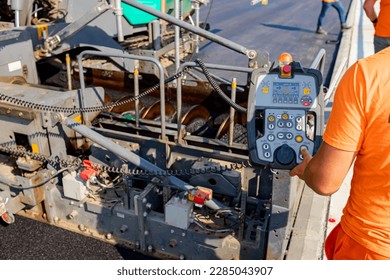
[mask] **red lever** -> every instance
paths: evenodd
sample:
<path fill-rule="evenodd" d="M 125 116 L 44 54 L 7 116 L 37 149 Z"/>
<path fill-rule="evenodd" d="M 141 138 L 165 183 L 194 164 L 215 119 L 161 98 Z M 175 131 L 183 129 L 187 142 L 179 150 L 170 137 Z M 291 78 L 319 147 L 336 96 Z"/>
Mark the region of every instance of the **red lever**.
<path fill-rule="evenodd" d="M 83 165 L 85 168 L 84 170 L 80 172 L 80 177 L 84 180 L 86 181 L 89 180 L 90 177 L 96 175 L 98 172 L 97 168 L 94 167 L 93 163 L 89 160 L 83 160 Z"/>

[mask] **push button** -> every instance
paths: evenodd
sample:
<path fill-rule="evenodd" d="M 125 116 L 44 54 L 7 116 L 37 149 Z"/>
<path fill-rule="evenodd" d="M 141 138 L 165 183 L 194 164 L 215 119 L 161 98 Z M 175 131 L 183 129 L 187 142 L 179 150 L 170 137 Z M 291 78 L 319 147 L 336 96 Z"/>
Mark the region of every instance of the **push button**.
<path fill-rule="evenodd" d="M 278 133 L 277 136 L 279 139 L 284 139 L 284 133 Z"/>
<path fill-rule="evenodd" d="M 268 140 L 271 141 L 271 142 L 275 140 L 275 136 L 273 134 L 269 134 L 267 137 Z"/>
<path fill-rule="evenodd" d="M 303 137 L 299 135 L 295 137 L 295 139 L 297 143 L 301 143 L 303 141 Z"/>

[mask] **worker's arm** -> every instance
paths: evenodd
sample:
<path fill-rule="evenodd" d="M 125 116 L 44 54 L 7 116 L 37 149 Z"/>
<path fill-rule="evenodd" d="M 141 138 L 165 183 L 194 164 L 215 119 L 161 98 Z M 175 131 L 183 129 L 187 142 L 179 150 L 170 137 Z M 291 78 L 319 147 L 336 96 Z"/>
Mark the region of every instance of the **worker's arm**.
<path fill-rule="evenodd" d="M 357 153 L 355 152 L 346 151 L 335 148 L 323 142 L 317 153 L 312 158 L 306 149 L 301 150 L 304 158 L 303 162 L 290 171 L 290 175 L 293 176 L 297 175 L 300 178 L 305 181 L 305 183 L 317 193 L 321 195 L 330 195 L 338 190 L 347 174 Z"/>
<path fill-rule="evenodd" d="M 374 10 L 374 5 L 377 0 L 365 0 L 363 7 L 366 14 L 369 19 L 373 22 L 377 19 L 377 15 L 375 9 Z"/>

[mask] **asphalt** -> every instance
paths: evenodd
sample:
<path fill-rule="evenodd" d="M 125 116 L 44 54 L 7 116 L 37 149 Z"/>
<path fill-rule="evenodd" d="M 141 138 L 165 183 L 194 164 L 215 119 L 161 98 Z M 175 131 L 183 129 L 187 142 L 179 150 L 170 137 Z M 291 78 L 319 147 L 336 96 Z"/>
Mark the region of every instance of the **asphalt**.
<path fill-rule="evenodd" d="M 341 38 L 340 28 L 336 11 L 331 9 L 327 16 L 324 27 L 328 32 L 327 36 L 315 34 L 316 24 L 322 1 L 294 1 L 293 3 L 289 0 L 270 0 L 268 6 L 251 6 L 249 1 L 234 1 L 214 0 L 207 6 L 203 6 L 201 11 L 203 12 L 202 20 L 210 22 L 212 32 L 241 44 L 249 48 L 268 53 L 271 61 L 275 61 L 281 52 L 290 52 L 294 59 L 306 67 L 310 66 L 318 52 L 322 49 L 326 50 L 327 56 L 324 74 L 326 87 L 329 83 L 336 60 Z M 122 247 L 117 247 L 74 233 L 16 215 L 16 222 L 8 226 L 0 225 L 0 259 L 20 260 L 25 259 L 51 260 L 62 259 L 103 259 L 107 260 L 126 259 L 149 259 L 149 258 Z M 205 62 L 230 65 L 246 66 L 247 62 L 246 57 L 215 45 L 214 43 L 204 42 L 201 47 L 199 55 Z M 341 0 L 347 11 L 350 4 L 350 0 Z M 363 0 L 351 0 L 361 2 Z"/>
<path fill-rule="evenodd" d="M 211 32 L 218 35 L 236 42 L 249 49 L 253 49 L 259 53 L 268 53 L 271 62 L 276 61 L 279 55 L 284 52 L 290 53 L 295 61 L 299 61 L 304 67 L 309 67 L 318 53 L 323 48 L 326 52 L 326 57 L 324 71 L 324 86 L 329 85 L 341 38 L 339 18 L 335 9 L 330 9 L 325 17 L 323 27 L 329 33 L 325 36 L 316 34 L 317 21 L 321 8 L 321 1 L 270 0 L 268 6 L 257 5 L 251 6 L 249 1 L 232 1 L 214 0 L 208 5 L 203 7 L 204 12 L 201 20 L 209 23 Z M 245 56 L 212 43 L 204 43 L 200 49 L 200 57 L 210 63 L 218 63 L 230 65 L 247 66 L 247 60 Z M 351 0 L 340 0 L 347 13 L 351 2 Z"/>

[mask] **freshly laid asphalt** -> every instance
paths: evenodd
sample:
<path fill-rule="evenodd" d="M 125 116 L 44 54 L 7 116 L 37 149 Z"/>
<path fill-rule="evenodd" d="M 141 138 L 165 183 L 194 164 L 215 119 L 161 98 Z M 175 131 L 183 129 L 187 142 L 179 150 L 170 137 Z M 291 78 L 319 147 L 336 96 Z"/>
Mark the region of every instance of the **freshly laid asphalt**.
<path fill-rule="evenodd" d="M 317 19 L 321 6 L 321 1 L 311 1 L 269 0 L 268 6 L 250 6 L 250 0 L 238 1 L 211 0 L 209 4 L 201 9 L 202 14 L 201 19 L 207 21 L 211 27 L 209 31 L 236 42 L 250 49 L 269 53 L 270 61 L 275 61 L 281 53 L 288 52 L 305 67 L 309 67 L 320 49 L 326 49 L 326 59 L 324 75 L 325 86 L 328 85 L 340 38 L 340 26 L 337 13 L 334 9 L 329 10 L 323 27 L 328 31 L 328 35 L 324 36 L 315 33 Z M 141 260 L 150 258 L 130 250 L 109 244 L 20 216 L 16 216 L 16 223 L 6 226 L 0 223 L 0 259 L 21 260 L 59 260 L 100 259 L 107 260 L 134 259 Z M 198 56 L 208 63 L 242 66 L 247 66 L 247 57 L 216 45 L 215 43 L 203 42 Z M 350 0 L 341 0 L 347 12 L 350 4 Z"/>

